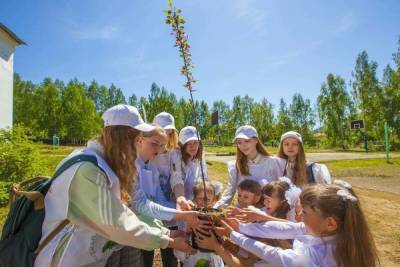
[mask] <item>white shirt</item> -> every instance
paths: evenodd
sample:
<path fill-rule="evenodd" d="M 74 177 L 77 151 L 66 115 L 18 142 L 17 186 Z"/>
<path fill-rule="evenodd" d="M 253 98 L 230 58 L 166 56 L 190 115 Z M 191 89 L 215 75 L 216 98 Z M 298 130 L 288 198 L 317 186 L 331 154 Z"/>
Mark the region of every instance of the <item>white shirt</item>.
<path fill-rule="evenodd" d="M 188 160 L 187 165 L 183 162 L 181 153 L 174 155 L 174 160 L 176 160 L 176 164 L 177 168 L 173 172 L 171 179 L 171 184 L 172 190 L 176 185 L 181 184 L 184 186 L 185 198 L 189 200 L 193 200 L 193 193 L 192 191 L 194 186 L 197 182 L 202 180 L 202 176 L 200 164 L 200 160 Z M 208 177 L 206 164 L 204 154 L 202 155 L 203 169 L 204 175 L 206 180 L 208 180 Z"/>
<path fill-rule="evenodd" d="M 263 260 L 256 266 L 273 266 L 296 267 L 337 267 L 336 261 L 333 255 L 333 251 L 335 243 L 335 236 L 330 236 L 322 238 L 312 236 L 307 234 L 304 223 L 282 222 L 270 221 L 265 223 L 239 224 L 239 229 L 240 233 L 233 231 L 231 234 L 231 240 L 244 249 L 254 254 Z M 293 249 L 283 249 L 276 247 L 270 246 L 246 236 L 244 234 L 263 238 L 282 239 L 294 239 Z"/>
<path fill-rule="evenodd" d="M 257 181 L 262 187 L 272 181 L 276 180 L 283 175 L 283 168 L 280 163 L 278 158 L 269 156 L 265 156 L 258 154 L 255 159 L 249 162 L 249 171 L 250 175 L 246 176 L 242 175 L 236 168 L 236 161 L 232 161 L 228 162 L 228 173 L 230 178 L 228 185 L 221 198 L 215 205 L 216 208 L 222 208 L 228 206 L 231 202 L 236 192 L 238 184 L 245 179 L 251 179 Z"/>

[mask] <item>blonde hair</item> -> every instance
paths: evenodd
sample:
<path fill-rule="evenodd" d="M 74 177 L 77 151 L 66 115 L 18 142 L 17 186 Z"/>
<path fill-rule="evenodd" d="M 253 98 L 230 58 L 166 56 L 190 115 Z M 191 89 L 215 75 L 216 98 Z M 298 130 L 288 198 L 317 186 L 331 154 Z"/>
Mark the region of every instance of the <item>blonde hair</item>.
<path fill-rule="evenodd" d="M 241 174 L 245 176 L 250 176 L 250 175 L 247 156 L 242 152 L 240 151 L 239 147 L 237 147 L 236 152 L 236 167 L 240 173 Z M 257 137 L 252 137 L 255 138 L 257 141 L 256 148 L 257 152 L 264 156 L 269 156 L 269 154 L 264 146 Z"/>
<path fill-rule="evenodd" d="M 151 138 L 149 137 L 159 136 L 166 140 L 168 139 L 168 137 L 164 129 L 158 126 L 154 126 L 156 127 L 151 131 L 147 132 L 142 132 L 142 136 L 144 137 Z"/>
<path fill-rule="evenodd" d="M 141 132 L 128 126 L 109 126 L 104 128 L 103 129 L 101 135 L 98 139 L 99 143 L 103 145 L 104 149 L 104 156 L 107 163 L 119 178 L 120 186 L 121 201 L 124 203 L 129 203 L 131 193 L 135 183 L 137 171 L 135 166 L 136 154 L 135 140 Z"/>
<path fill-rule="evenodd" d="M 176 130 L 172 130 L 174 131 L 169 134 L 168 135 L 168 141 L 166 145 L 166 149 L 169 151 L 175 149 L 179 147 L 178 142 L 178 134 Z"/>
<path fill-rule="evenodd" d="M 202 181 L 198 181 L 194 186 L 192 190 L 194 198 L 195 197 L 199 194 L 199 193 L 204 191 L 204 186 Z M 211 182 L 207 181 L 205 181 L 205 191 L 210 193 L 214 196 L 214 200 L 216 197 L 216 192 L 215 188 Z"/>
<path fill-rule="evenodd" d="M 306 158 L 304 148 L 302 143 L 297 140 L 298 144 L 299 150 L 297 155 L 296 158 L 293 175 L 291 178 L 293 182 L 296 186 L 301 187 L 307 184 L 308 182 L 307 170 L 306 165 Z M 278 157 L 285 159 L 288 161 L 288 156 L 284 153 L 283 146 L 283 145 L 285 139 L 280 142 L 278 153 Z"/>
<path fill-rule="evenodd" d="M 336 231 L 336 242 L 333 254 L 335 258 L 337 266 L 342 267 L 353 267 L 376 266 L 380 265 L 374 240 L 369 228 L 365 217 L 362 211 L 360 203 L 356 195 L 352 190 L 348 190 L 349 194 L 355 197 L 356 201 L 345 199 L 341 196 L 337 194 L 338 190 L 345 188 L 333 184 L 329 185 L 323 184 L 315 184 L 306 188 L 300 196 L 301 204 L 310 208 L 317 212 L 324 218 L 332 217 L 336 220 L 338 227 Z"/>

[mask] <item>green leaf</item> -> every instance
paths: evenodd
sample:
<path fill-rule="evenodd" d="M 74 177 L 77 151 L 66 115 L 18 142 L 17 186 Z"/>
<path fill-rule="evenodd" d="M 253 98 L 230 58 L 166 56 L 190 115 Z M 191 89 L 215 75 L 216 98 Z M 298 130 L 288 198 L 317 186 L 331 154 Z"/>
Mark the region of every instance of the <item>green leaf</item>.
<path fill-rule="evenodd" d="M 168 0 L 168 6 L 171 7 L 173 6 L 173 4 L 172 0 Z"/>

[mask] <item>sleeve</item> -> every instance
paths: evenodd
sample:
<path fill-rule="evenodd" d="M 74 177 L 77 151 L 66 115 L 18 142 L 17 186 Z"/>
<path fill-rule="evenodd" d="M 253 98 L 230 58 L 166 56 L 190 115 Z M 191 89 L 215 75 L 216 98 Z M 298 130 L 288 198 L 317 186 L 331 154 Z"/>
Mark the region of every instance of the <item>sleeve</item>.
<path fill-rule="evenodd" d="M 230 162 L 229 161 L 227 165 L 228 167 L 229 181 L 227 186 L 223 193 L 221 198 L 214 206 L 214 208 L 224 208 L 228 206 L 232 201 L 236 192 L 238 181 L 238 177 L 236 168 L 234 160 Z"/>
<path fill-rule="evenodd" d="M 116 242 L 121 245 L 132 246 L 142 249 L 151 250 L 158 248 L 167 248 L 169 241 L 169 230 L 154 222 L 150 225 L 143 222 L 125 205 L 121 203 L 120 199 L 114 196 L 107 185 L 107 178 L 103 172 L 96 166 L 91 163 L 83 163 L 76 172 L 69 188 L 69 201 L 67 217 L 72 223 Z"/>
<path fill-rule="evenodd" d="M 202 157 L 202 162 L 205 179 L 209 180 L 208 179 L 208 170 L 205 157 L 205 155 L 203 152 Z M 201 169 L 200 171 L 200 179 L 201 177 Z"/>
<path fill-rule="evenodd" d="M 171 202 L 166 199 L 163 191 L 162 190 L 160 186 L 157 186 L 156 189 L 155 197 L 156 199 L 156 203 L 159 204 L 164 207 L 174 209 L 174 215 L 176 211 L 175 209 L 176 205 L 175 204 Z"/>
<path fill-rule="evenodd" d="M 332 182 L 330 173 L 326 165 L 324 164 L 315 163 L 312 167 L 312 170 L 314 174 L 315 181 L 316 183 L 331 184 Z"/>
<path fill-rule="evenodd" d="M 234 231 L 231 234 L 232 241 L 244 249 L 269 263 L 272 266 L 281 267 L 285 266 L 298 267 L 307 267 L 311 266 L 307 260 L 305 255 L 300 252 L 290 249 L 283 249 L 276 247 L 271 246 L 247 237 Z"/>
<path fill-rule="evenodd" d="M 171 172 L 170 185 L 172 189 L 173 190 L 175 186 L 179 184 L 184 185 L 184 182 L 182 168 L 182 160 L 179 151 L 175 150 L 170 152 L 171 166 Z"/>
<path fill-rule="evenodd" d="M 159 204 L 149 199 L 146 195 L 143 190 L 140 189 L 139 183 L 137 183 L 134 197 L 132 201 L 132 206 L 134 210 L 141 214 L 143 214 L 149 217 L 161 220 L 169 221 L 172 220 L 176 212 L 176 209 L 167 207 Z M 163 193 L 159 192 L 159 195 Z"/>
<path fill-rule="evenodd" d="M 270 157 L 270 163 L 269 165 L 271 169 L 269 172 L 269 176 L 270 175 L 272 179 L 276 180 L 284 175 L 284 169 L 285 168 L 283 164 L 284 159 L 282 159 L 278 157 Z M 286 165 L 286 162 L 285 163 Z"/>
<path fill-rule="evenodd" d="M 286 159 L 276 156 L 277 157 L 272 157 L 276 160 L 278 167 L 277 167 L 278 169 L 280 174 L 279 177 L 282 177 L 284 174 L 286 166 Z"/>
<path fill-rule="evenodd" d="M 262 223 L 250 223 L 246 224 L 240 223 L 239 226 L 239 232 L 246 235 L 256 237 L 275 239 L 293 239 L 297 236 L 306 234 L 306 229 L 303 223 L 284 222 L 276 221 L 270 221 Z"/>

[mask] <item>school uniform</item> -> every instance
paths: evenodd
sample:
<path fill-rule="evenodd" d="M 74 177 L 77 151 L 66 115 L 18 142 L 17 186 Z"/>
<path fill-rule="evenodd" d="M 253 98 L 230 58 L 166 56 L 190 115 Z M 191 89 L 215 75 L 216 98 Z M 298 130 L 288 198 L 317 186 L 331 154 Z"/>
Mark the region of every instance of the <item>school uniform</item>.
<path fill-rule="evenodd" d="M 251 179 L 257 181 L 262 187 L 272 181 L 276 180 L 282 176 L 283 170 L 281 166 L 278 162 L 277 158 L 269 156 L 264 156 L 258 153 L 255 159 L 248 161 L 250 176 L 245 176 L 240 173 L 236 167 L 236 161 L 230 161 L 227 165 L 228 167 L 229 181 L 228 185 L 221 198 L 215 205 L 216 208 L 223 208 L 228 206 L 231 202 L 235 195 L 237 188 L 238 184 L 245 179 Z"/>
<path fill-rule="evenodd" d="M 337 267 L 333 252 L 335 245 L 335 236 L 322 237 L 314 237 L 307 234 L 304 223 L 282 222 L 270 221 L 265 223 L 239 224 L 239 232 L 232 231 L 230 236 L 232 241 L 247 251 L 259 257 L 262 261 L 258 262 L 256 266 L 264 266 L 303 267 Z M 278 239 L 294 239 L 293 245 L 293 249 L 284 249 L 270 246 L 246 236 L 246 235 L 256 237 Z"/>
<path fill-rule="evenodd" d="M 173 149 L 158 155 L 153 161 L 152 159 L 152 164 L 156 167 L 159 174 L 159 184 L 162 191 L 166 200 L 171 206 L 169 207 L 176 207 L 175 198 L 170 183 L 172 175 L 177 175 L 175 176 L 181 177 L 181 168 L 178 168 L 179 157 L 180 151 L 177 149 Z M 177 260 L 174 254 L 173 249 L 169 248 L 165 249 L 161 249 L 161 255 L 163 266 L 174 267 L 172 266 L 177 266 Z M 172 220 L 170 221 L 163 221 L 164 225 L 171 230 L 176 230 L 178 226 L 179 222 Z"/>
<path fill-rule="evenodd" d="M 309 183 L 316 183 L 331 184 L 332 182 L 331 176 L 329 171 L 326 165 L 325 164 L 317 163 L 307 163 L 306 166 L 307 170 L 307 174 Z M 279 165 L 284 167 L 284 171 L 282 176 L 285 176 L 291 179 L 293 178 L 294 174 L 294 163 L 288 161 L 284 159 L 280 158 L 279 161 Z"/>
<path fill-rule="evenodd" d="M 136 184 L 136 189 L 133 193 L 133 198 L 131 203 L 133 210 L 139 213 L 144 216 L 161 220 L 169 221 L 172 220 L 176 212 L 175 206 L 171 203 L 167 201 L 160 187 L 159 178 L 159 174 L 157 169 L 155 165 L 149 161 L 145 163 L 138 154 L 136 161 L 138 176 Z"/>
<path fill-rule="evenodd" d="M 167 247 L 169 240 L 169 230 L 163 227 L 160 221 L 149 218 L 144 222 L 137 217 L 127 206 L 121 203 L 119 179 L 103 158 L 103 148 L 98 142 L 89 142 L 87 148 L 82 151 L 74 151 L 67 159 L 80 153 L 95 156 L 100 168 L 91 163 L 85 162 L 76 163 L 63 173 L 54 181 L 45 197 L 45 205 L 46 213 L 42 228 L 42 240 L 66 218 L 71 222 L 50 241 L 36 257 L 35 266 L 104 266 L 106 259 L 112 254 L 112 249 L 103 250 L 108 241 L 112 240 L 119 244 L 150 250 Z"/>
<path fill-rule="evenodd" d="M 173 188 L 177 185 L 180 184 L 184 186 L 184 195 L 187 200 L 193 200 L 193 188 L 197 182 L 202 181 L 201 165 L 199 160 L 190 160 L 186 163 L 182 160 L 182 156 L 180 152 L 176 156 L 177 167 L 175 171 L 174 169 L 171 178 L 171 188 Z M 202 158 L 204 176 L 205 180 L 208 180 L 207 168 L 204 155 L 203 153 Z"/>

